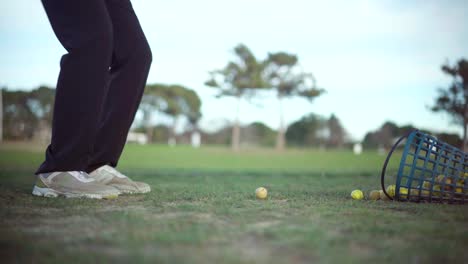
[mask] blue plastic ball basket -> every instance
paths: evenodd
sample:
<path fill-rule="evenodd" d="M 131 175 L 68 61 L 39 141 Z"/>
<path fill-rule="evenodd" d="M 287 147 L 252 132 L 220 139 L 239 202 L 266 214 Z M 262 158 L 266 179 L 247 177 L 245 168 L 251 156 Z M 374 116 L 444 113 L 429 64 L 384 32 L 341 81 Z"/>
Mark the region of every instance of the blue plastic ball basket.
<path fill-rule="evenodd" d="M 432 136 L 417 130 L 412 130 L 397 140 L 388 154 L 383 166 L 381 176 L 381 183 L 383 191 L 390 199 L 400 201 L 447 203 L 461 204 L 468 203 L 468 154 L 455 147 L 443 142 Z M 395 193 L 393 197 L 386 192 L 385 185 L 385 176 L 387 165 L 396 148 L 406 139 L 396 179 L 396 184 Z"/>

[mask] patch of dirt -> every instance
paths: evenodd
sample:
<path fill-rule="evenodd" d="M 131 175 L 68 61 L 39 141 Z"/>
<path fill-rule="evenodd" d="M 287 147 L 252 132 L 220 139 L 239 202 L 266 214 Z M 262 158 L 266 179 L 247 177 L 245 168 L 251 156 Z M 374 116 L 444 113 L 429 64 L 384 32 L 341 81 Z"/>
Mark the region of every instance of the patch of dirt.
<path fill-rule="evenodd" d="M 352 241 L 349 245 L 348 247 L 350 252 L 354 255 L 356 255 L 362 257 L 368 257 L 372 256 L 372 255 L 375 250 L 369 246 L 361 243 L 354 242 Z"/>
<path fill-rule="evenodd" d="M 264 221 L 251 224 L 247 226 L 247 229 L 252 230 L 263 230 L 273 226 L 279 225 L 282 222 L 278 220 L 272 220 L 270 221 Z"/>
<path fill-rule="evenodd" d="M 157 212 L 153 213 L 145 213 L 141 216 L 146 220 L 150 221 L 157 220 L 180 219 L 191 219 L 197 221 L 210 223 L 210 224 L 221 227 L 229 225 L 227 221 L 219 218 L 212 214 L 207 213 L 191 212 Z"/>
<path fill-rule="evenodd" d="M 164 207 L 171 208 L 177 207 L 183 205 L 198 205 L 202 206 L 206 204 L 206 201 L 200 200 L 197 200 L 193 201 L 184 201 L 166 202 L 162 203 L 163 208 Z"/>
<path fill-rule="evenodd" d="M 259 235 L 251 234 L 246 234 L 239 239 L 233 242 L 230 249 L 239 253 L 235 255 L 247 263 L 295 263 L 299 264 L 306 263 L 316 263 L 319 259 L 313 255 L 313 252 L 306 252 L 293 248 L 285 246 L 267 244 L 269 240 Z"/>
<path fill-rule="evenodd" d="M 262 263 L 266 261 L 272 254 L 272 248 L 265 244 L 260 237 L 250 234 L 243 237 L 236 241 L 232 245 L 232 249 L 239 252 L 239 256 L 248 261 L 251 261 L 257 263 Z"/>
<path fill-rule="evenodd" d="M 111 206 L 107 206 L 98 208 L 97 207 L 95 211 L 100 212 L 120 212 L 125 211 L 125 212 L 129 211 L 136 212 L 141 212 L 149 210 L 147 209 L 149 208 L 141 205 L 109 205 Z"/>

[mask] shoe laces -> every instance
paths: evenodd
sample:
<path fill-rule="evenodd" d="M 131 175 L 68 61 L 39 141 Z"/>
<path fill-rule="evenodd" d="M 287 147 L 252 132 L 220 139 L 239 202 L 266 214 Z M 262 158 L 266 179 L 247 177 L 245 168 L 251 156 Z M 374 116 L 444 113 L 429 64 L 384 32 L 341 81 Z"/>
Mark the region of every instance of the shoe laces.
<path fill-rule="evenodd" d="M 126 178 L 128 177 L 124 175 L 114 168 L 108 165 L 105 165 L 104 168 L 116 176 L 120 178 Z"/>
<path fill-rule="evenodd" d="M 83 171 L 70 171 L 69 173 L 73 176 L 79 180 L 83 181 L 84 182 L 88 182 L 95 181 L 95 179 L 91 178 L 88 174 Z"/>

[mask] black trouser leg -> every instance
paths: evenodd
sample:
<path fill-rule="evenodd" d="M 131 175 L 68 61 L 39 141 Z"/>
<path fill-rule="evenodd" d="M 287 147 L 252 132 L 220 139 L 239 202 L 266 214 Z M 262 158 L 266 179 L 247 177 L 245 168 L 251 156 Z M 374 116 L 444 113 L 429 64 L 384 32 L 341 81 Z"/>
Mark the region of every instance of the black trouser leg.
<path fill-rule="evenodd" d="M 111 67 L 110 72 L 111 75 L 109 88 L 99 128 L 94 147 L 94 151 L 87 171 L 90 172 L 103 165 L 108 164 L 115 167 L 123 150 L 128 132 L 140 103 L 146 82 L 152 58 L 150 48 L 129 0 L 106 0 L 107 8 L 113 24 L 113 38 L 114 47 Z"/>
<path fill-rule="evenodd" d="M 113 47 L 113 29 L 111 20 L 104 0 L 83 0 L 75 1 L 53 0 L 42 0 L 43 4 L 56 36 L 68 52 L 61 60 L 61 68 L 56 90 L 51 143 L 46 150 L 46 159 L 36 173 L 55 171 L 86 170 L 94 145 L 104 101 L 107 91 L 107 85 Z"/>

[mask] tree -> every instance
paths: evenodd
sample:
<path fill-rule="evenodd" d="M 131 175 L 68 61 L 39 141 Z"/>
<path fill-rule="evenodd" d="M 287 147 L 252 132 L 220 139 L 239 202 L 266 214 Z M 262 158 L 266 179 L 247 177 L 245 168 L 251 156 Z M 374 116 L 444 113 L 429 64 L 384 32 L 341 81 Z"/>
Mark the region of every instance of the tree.
<path fill-rule="evenodd" d="M 38 132 L 41 123 L 44 123 L 49 128 L 52 121 L 52 113 L 54 98 L 54 89 L 43 86 L 31 91 L 9 91 L 6 89 L 3 90 L 3 116 L 4 134 L 5 138 L 14 139 L 32 139 L 34 135 Z"/>
<path fill-rule="evenodd" d="M 210 72 L 210 76 L 209 80 L 205 82 L 206 86 L 212 87 L 218 90 L 216 97 L 234 97 L 237 101 L 237 106 L 235 112 L 235 117 L 232 129 L 232 137 L 231 144 L 233 150 L 238 150 L 239 148 L 240 129 L 239 118 L 239 111 L 241 98 L 246 97 L 248 98 L 254 96 L 256 90 L 265 87 L 261 76 L 261 65 L 248 47 L 242 44 L 240 44 L 233 49 L 237 60 L 229 62 L 223 69 Z"/>
<path fill-rule="evenodd" d="M 153 130 L 151 124 L 152 119 L 155 112 L 162 112 L 167 106 L 167 102 L 164 97 L 165 90 L 167 85 L 159 84 L 152 84 L 146 86 L 139 108 L 143 115 L 142 122 L 141 126 L 146 128 L 146 134 L 149 142 L 153 142 Z"/>
<path fill-rule="evenodd" d="M 394 142 L 395 138 L 397 138 L 399 129 L 397 125 L 394 123 L 389 121 L 384 123 L 378 132 L 376 136 L 377 137 L 377 141 L 386 149 L 390 149 Z"/>
<path fill-rule="evenodd" d="M 283 150 L 285 146 L 285 131 L 282 101 L 285 98 L 297 96 L 305 98 L 311 101 L 322 94 L 325 91 L 316 87 L 316 82 L 314 76 L 310 73 L 305 73 L 299 65 L 297 56 L 283 52 L 278 52 L 269 54 L 263 65 L 263 76 L 268 84 L 268 86 L 274 88 L 276 91 L 279 104 L 279 115 L 280 123 L 277 136 L 276 148 L 279 150 Z"/>
<path fill-rule="evenodd" d="M 329 133 L 327 145 L 340 148 L 344 145 L 346 138 L 346 132 L 339 119 L 333 114 L 332 114 L 328 120 L 327 125 Z"/>
<path fill-rule="evenodd" d="M 243 146 L 245 144 L 252 146 L 266 146 L 270 147 L 274 146 L 275 142 L 275 131 L 263 123 L 261 122 L 254 122 L 246 126 L 242 127 L 242 132 L 243 136 L 241 141 Z"/>
<path fill-rule="evenodd" d="M 196 127 L 196 125 L 201 116 L 200 108 L 201 106 L 201 102 L 197 94 L 192 90 L 182 86 L 178 85 L 172 85 L 165 88 L 164 98 L 167 103 L 167 108 L 163 111 L 169 115 L 173 118 L 173 123 L 171 129 L 170 142 L 176 142 L 176 133 L 175 131 L 180 117 L 185 117 L 188 121 L 192 127 Z"/>
<path fill-rule="evenodd" d="M 435 100 L 435 105 L 430 109 L 435 112 L 445 112 L 452 116 L 454 122 L 462 126 L 463 128 L 463 142 L 461 147 L 465 152 L 468 151 L 468 140 L 467 136 L 468 116 L 468 61 L 464 59 L 460 59 L 456 64 L 452 66 L 448 64 L 442 65 L 441 70 L 446 74 L 452 77 L 452 84 L 446 89 L 438 89 L 438 96 Z"/>
<path fill-rule="evenodd" d="M 179 102 L 181 109 L 182 115 L 186 118 L 188 122 L 191 127 L 191 130 L 196 130 L 198 122 L 202 116 L 201 111 L 201 101 L 198 95 L 194 90 L 182 87 L 180 89 L 180 95 Z"/>
<path fill-rule="evenodd" d="M 315 114 L 311 113 L 297 121 L 292 123 L 287 129 L 285 135 L 287 140 L 289 144 L 297 146 L 316 146 L 323 145 L 326 139 L 323 135 L 323 131 L 327 129 L 327 120 L 324 118 Z"/>
<path fill-rule="evenodd" d="M 390 121 L 386 121 L 377 131 L 367 133 L 363 141 L 364 147 L 368 148 L 372 148 L 383 147 L 389 149 L 393 144 L 395 139 L 401 136 L 401 130 L 395 123 Z"/>
<path fill-rule="evenodd" d="M 363 140 L 363 146 L 366 148 L 372 148 L 383 147 L 387 149 L 390 149 L 396 141 L 397 139 L 411 131 L 417 129 L 413 125 L 409 124 L 401 126 L 399 126 L 395 123 L 391 121 L 386 121 L 378 130 L 369 132 L 366 134 Z M 421 132 L 434 135 L 439 136 L 439 135 L 430 131 L 424 130 L 419 129 Z M 450 140 L 454 140 L 451 137 Z"/>
<path fill-rule="evenodd" d="M 151 125 L 151 121 L 154 113 L 161 113 L 170 116 L 173 120 L 169 135 L 169 139 L 173 141 L 175 140 L 175 129 L 180 117 L 185 117 L 193 128 L 195 127 L 201 116 L 200 107 L 201 109 L 201 102 L 196 92 L 183 86 L 179 85 L 153 84 L 147 86 L 139 108 L 143 114 L 143 122 L 142 126 L 147 128 L 147 133 L 148 139 L 151 143 L 154 130 Z"/>
<path fill-rule="evenodd" d="M 36 89 L 31 91 L 29 98 L 29 104 L 36 116 L 40 119 L 44 121 L 48 124 L 52 124 L 53 112 L 53 108 L 55 96 L 55 89 L 50 88 L 45 86 L 41 86 Z"/>
<path fill-rule="evenodd" d="M 459 135 L 455 134 L 447 133 L 440 133 L 435 136 L 440 140 L 453 146 L 461 146 L 463 142 Z"/>

